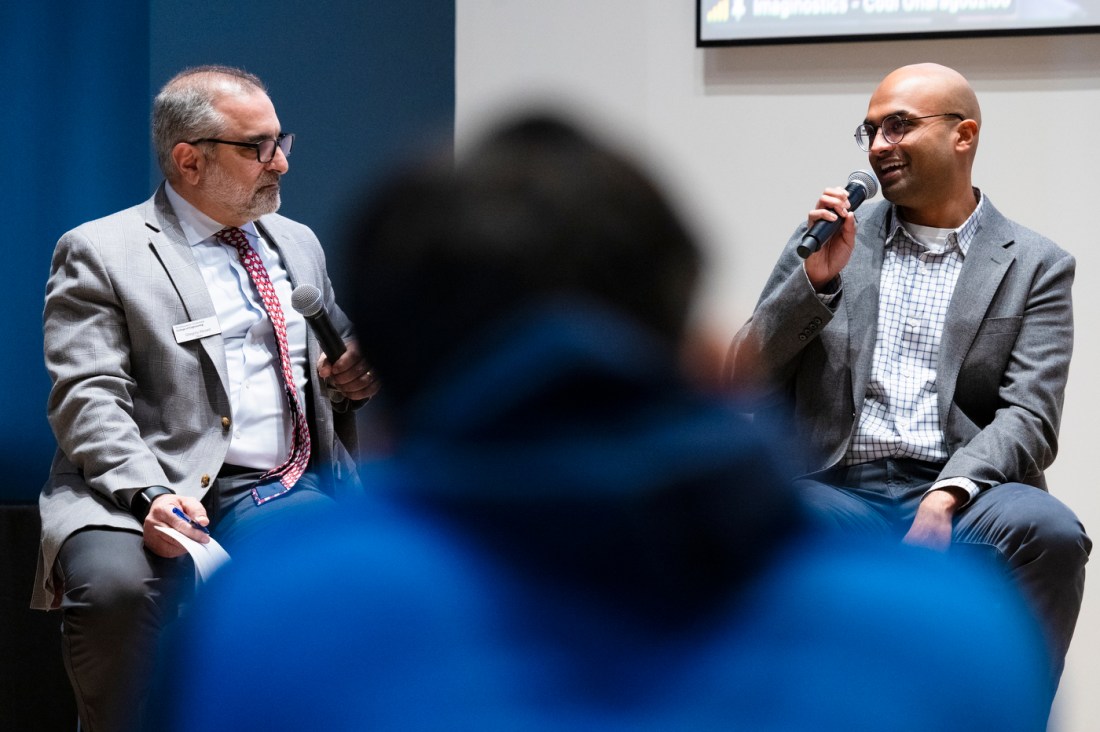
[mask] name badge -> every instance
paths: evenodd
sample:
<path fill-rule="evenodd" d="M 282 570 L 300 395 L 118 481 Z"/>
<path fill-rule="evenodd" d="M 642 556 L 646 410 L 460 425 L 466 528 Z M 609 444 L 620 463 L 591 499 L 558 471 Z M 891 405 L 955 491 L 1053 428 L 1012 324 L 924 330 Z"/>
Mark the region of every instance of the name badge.
<path fill-rule="evenodd" d="M 216 316 L 211 316 L 206 318 L 179 324 L 173 326 L 173 331 L 176 341 L 180 344 L 211 335 L 215 335 L 221 333 L 220 324 Z"/>

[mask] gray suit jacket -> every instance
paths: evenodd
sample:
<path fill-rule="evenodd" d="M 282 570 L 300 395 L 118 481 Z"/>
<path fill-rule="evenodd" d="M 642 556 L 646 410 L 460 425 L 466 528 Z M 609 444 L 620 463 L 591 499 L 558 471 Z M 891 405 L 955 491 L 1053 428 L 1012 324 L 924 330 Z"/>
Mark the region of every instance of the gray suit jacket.
<path fill-rule="evenodd" d="M 940 477 L 969 477 L 984 488 L 1006 482 L 1022 482 L 1045 488 L 1043 472 L 1054 460 L 1073 339 L 1071 290 L 1076 260 L 1048 239 L 1005 218 L 986 199 L 976 237 L 967 253 L 947 315 L 937 370 L 938 409 L 950 456 Z M 795 250 L 806 228 L 801 226 L 785 248 L 749 321 L 734 338 L 727 366 L 731 380 L 763 386 L 768 394 L 781 397 L 769 407 L 787 411 L 785 419 L 794 421 L 800 452 L 794 469 L 801 474 L 837 465 L 845 453 L 856 426 L 870 377 L 877 323 L 879 286 L 885 240 L 894 225 L 892 207 L 884 201 L 875 206 L 857 212 L 857 241 L 851 260 L 841 274 L 842 294 L 834 309 L 823 305 L 810 286 Z"/>
<path fill-rule="evenodd" d="M 42 521 L 41 551 L 32 607 L 51 607 L 58 592 L 52 570 L 59 547 L 73 533 L 91 525 L 141 532 L 140 524 L 127 511 L 134 489 L 163 484 L 182 494 L 202 498 L 221 468 L 232 436 L 226 360 L 220 334 L 177 344 L 171 326 L 215 315 L 213 303 L 162 186 L 148 202 L 75 228 L 60 239 L 54 253 L 44 308 L 45 361 L 53 383 L 47 413 L 59 446 L 39 502 Z M 354 456 L 356 439 L 353 413 L 335 410 L 313 370 L 321 350 L 310 334 L 307 357 L 311 374 L 308 400 L 313 449 L 310 465 L 329 472 L 335 490 L 350 489 L 356 483 Z M 320 290 L 337 329 L 348 338 L 351 325 L 336 305 L 321 246 L 311 229 L 273 214 L 256 222 L 267 240 L 277 248 L 294 286 L 308 282 Z"/>

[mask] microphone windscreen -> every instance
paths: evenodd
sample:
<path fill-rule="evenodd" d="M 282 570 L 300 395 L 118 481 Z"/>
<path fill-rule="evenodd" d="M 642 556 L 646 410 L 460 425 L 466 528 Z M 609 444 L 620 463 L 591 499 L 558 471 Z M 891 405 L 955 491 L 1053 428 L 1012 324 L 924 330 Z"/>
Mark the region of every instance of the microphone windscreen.
<path fill-rule="evenodd" d="M 864 170 L 857 170 L 850 175 L 848 181 L 857 183 L 861 185 L 867 190 L 866 196 L 867 200 L 877 195 L 879 186 L 876 178 L 870 171 Z"/>
<path fill-rule="evenodd" d="M 311 318 L 323 310 L 323 302 L 322 295 L 318 288 L 310 284 L 302 284 L 295 288 L 292 293 L 291 303 L 294 310 L 306 318 Z"/>

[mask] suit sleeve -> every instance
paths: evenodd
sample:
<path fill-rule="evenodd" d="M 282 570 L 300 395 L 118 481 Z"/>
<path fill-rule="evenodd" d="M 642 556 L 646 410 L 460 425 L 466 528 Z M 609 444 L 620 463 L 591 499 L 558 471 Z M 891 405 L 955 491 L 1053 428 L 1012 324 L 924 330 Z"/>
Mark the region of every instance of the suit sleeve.
<path fill-rule="evenodd" d="M 47 286 L 44 313 L 44 356 L 52 384 L 48 402 L 48 418 L 61 450 L 82 473 L 86 484 L 107 497 L 122 489 L 127 493 L 114 499 L 125 508 L 133 488 L 167 483 L 162 467 L 143 440 L 133 416 L 133 394 L 138 387 L 131 373 L 132 350 L 126 315 L 112 284 L 111 273 L 94 243 L 79 230 L 64 235 L 55 249 Z"/>
<path fill-rule="evenodd" d="M 815 292 L 806 275 L 801 259 L 795 251 L 807 227 L 802 226 L 791 237 L 772 272 L 750 319 L 734 336 L 726 361 L 726 378 L 729 383 L 759 393 L 768 393 L 788 383 L 795 375 L 804 349 L 834 317 L 834 313 Z"/>

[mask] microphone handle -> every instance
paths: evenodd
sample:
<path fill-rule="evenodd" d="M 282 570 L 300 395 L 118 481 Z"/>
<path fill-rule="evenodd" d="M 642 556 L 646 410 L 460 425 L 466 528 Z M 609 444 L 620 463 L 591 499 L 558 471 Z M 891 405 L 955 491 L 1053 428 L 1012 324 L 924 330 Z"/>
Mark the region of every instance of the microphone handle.
<path fill-rule="evenodd" d="M 818 250 L 832 237 L 842 224 L 842 218 L 832 221 L 818 220 L 810 229 L 796 249 L 800 258 L 805 259 Z M 854 181 L 845 186 L 849 196 L 849 211 L 855 211 L 867 197 L 868 190 L 860 183 Z"/>
<path fill-rule="evenodd" d="M 323 309 L 315 315 L 306 317 L 312 327 L 320 345 L 323 351 L 328 358 L 330 363 L 334 363 L 341 356 L 345 353 L 346 349 L 344 342 L 332 324 L 325 311 Z"/>

